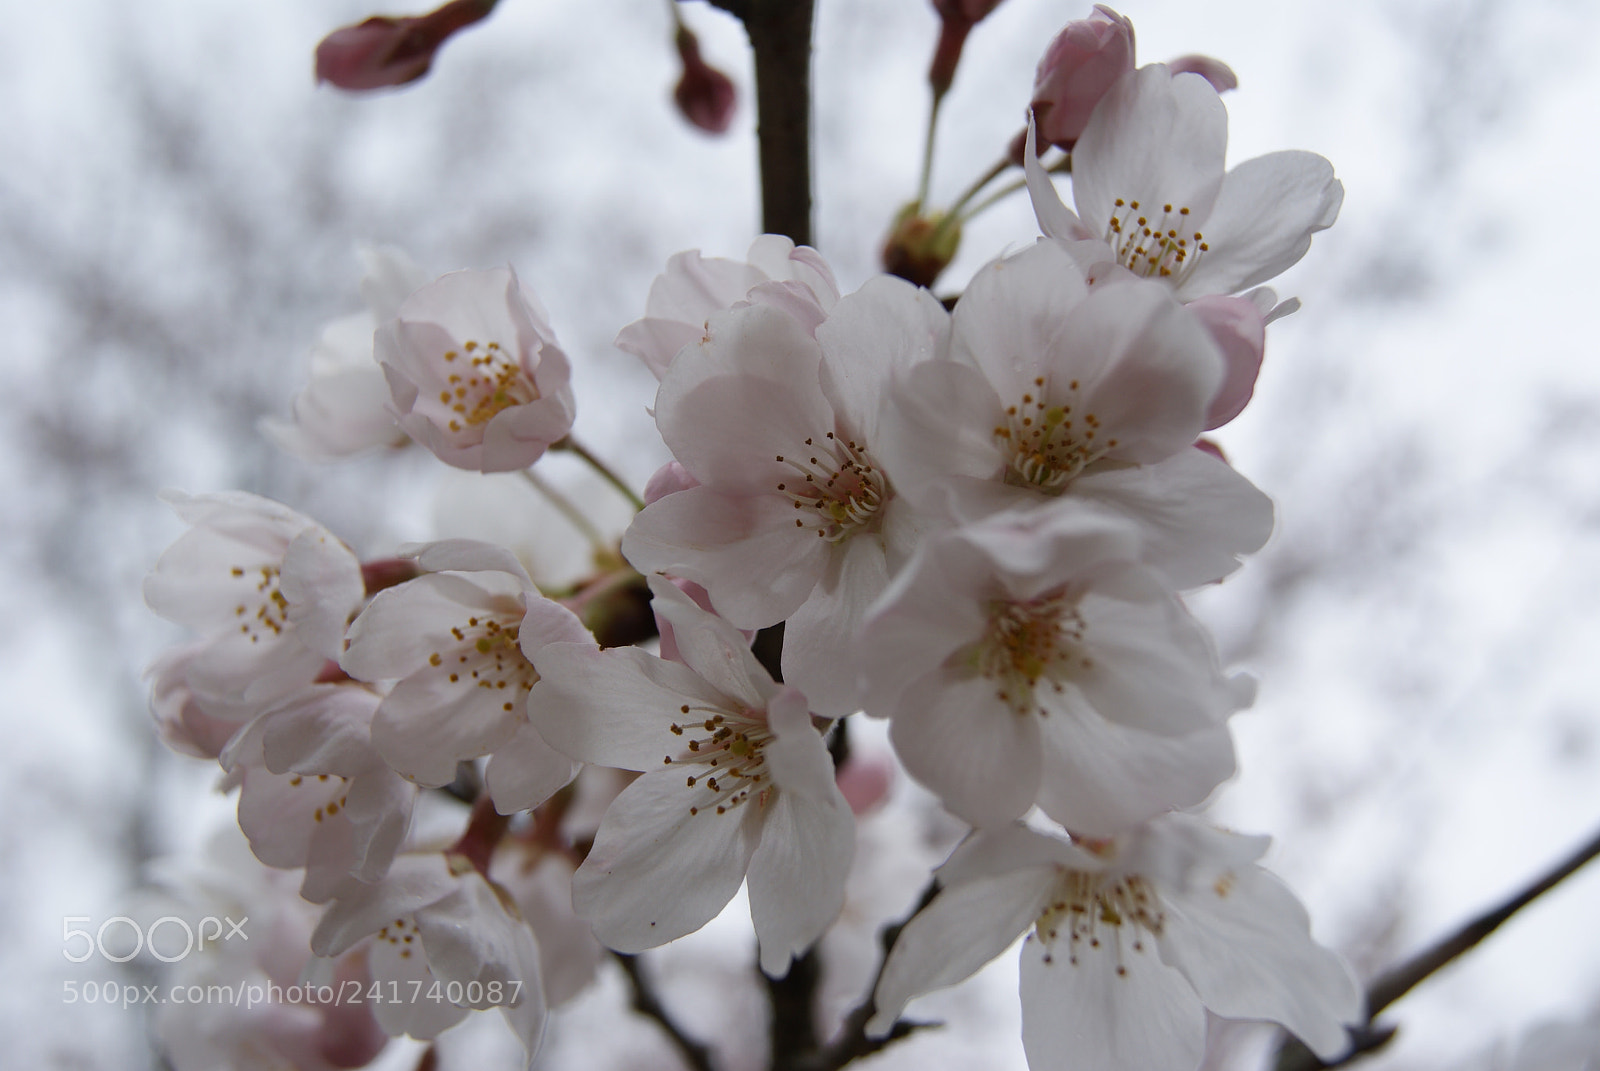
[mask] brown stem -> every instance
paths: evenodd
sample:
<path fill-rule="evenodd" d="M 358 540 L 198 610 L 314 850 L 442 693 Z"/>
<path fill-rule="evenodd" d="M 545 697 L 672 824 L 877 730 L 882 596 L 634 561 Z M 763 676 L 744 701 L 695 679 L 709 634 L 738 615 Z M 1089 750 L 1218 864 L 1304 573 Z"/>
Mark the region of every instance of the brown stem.
<path fill-rule="evenodd" d="M 628 980 L 632 996 L 631 1005 L 634 1011 L 655 1021 L 667 1035 L 690 1071 L 716 1071 L 716 1066 L 709 1047 L 685 1033 L 662 1004 L 649 979 L 644 973 L 638 956 L 612 952 L 614 959 L 619 964 Z"/>
<path fill-rule="evenodd" d="M 1376 978 L 1367 990 L 1367 1022 L 1351 1031 L 1352 1049 L 1334 1061 L 1325 1065 L 1297 1039 L 1289 1039 L 1280 1050 L 1276 1064 L 1277 1071 L 1313 1071 L 1320 1068 L 1342 1066 L 1385 1045 L 1394 1035 L 1397 1028 L 1373 1024 L 1377 1015 L 1433 974 L 1484 940 L 1509 918 L 1600 854 L 1600 832 L 1596 832 L 1587 842 L 1500 905 L 1464 923 L 1458 929 Z"/>

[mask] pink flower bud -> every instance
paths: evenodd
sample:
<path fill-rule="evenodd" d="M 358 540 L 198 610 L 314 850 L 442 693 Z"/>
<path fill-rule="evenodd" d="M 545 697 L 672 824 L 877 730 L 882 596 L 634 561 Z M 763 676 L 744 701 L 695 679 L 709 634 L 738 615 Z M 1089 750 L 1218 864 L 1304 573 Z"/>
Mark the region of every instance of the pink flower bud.
<path fill-rule="evenodd" d="M 1002 0 L 933 0 L 934 6 L 944 21 L 964 21 L 970 24 L 980 21 L 995 9 Z"/>
<path fill-rule="evenodd" d="M 993 11 L 1002 0 L 932 0 L 942 20 L 941 31 L 929 72 L 929 82 L 937 96 L 942 96 L 950 86 L 967 36 L 972 27 Z"/>
<path fill-rule="evenodd" d="M 675 43 L 683 63 L 683 73 L 674 90 L 674 99 L 681 113 L 695 127 L 712 134 L 722 134 L 729 128 L 736 106 L 736 88 L 726 75 L 705 63 L 701 58 L 697 39 L 691 31 L 680 25 L 677 32 Z"/>
<path fill-rule="evenodd" d="M 1168 66 L 1174 75 L 1182 73 L 1197 73 L 1207 80 L 1219 94 L 1237 88 L 1238 82 L 1236 75 L 1228 65 L 1215 58 L 1197 54 L 1188 54 L 1169 61 Z"/>
<path fill-rule="evenodd" d="M 373 16 L 358 24 L 338 29 L 319 42 L 315 55 L 316 81 L 328 82 L 344 90 L 366 90 L 402 85 L 421 78 L 429 71 L 434 55 L 446 39 L 461 29 L 486 17 L 492 11 L 496 0 L 454 0 L 427 14 L 414 17 Z"/>
<path fill-rule="evenodd" d="M 1132 23 L 1109 8 L 1098 4 L 1089 18 L 1068 23 L 1051 42 L 1037 69 L 1032 102 L 1040 139 L 1068 150 L 1081 135 L 1097 103 L 1122 74 L 1134 70 L 1135 38 Z"/>

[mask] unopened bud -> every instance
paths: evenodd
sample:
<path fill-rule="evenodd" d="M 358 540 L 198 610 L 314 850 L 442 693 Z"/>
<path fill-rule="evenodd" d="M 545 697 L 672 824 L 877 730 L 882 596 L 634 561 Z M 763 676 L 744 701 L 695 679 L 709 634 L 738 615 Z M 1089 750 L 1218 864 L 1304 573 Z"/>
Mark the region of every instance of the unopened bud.
<path fill-rule="evenodd" d="M 675 43 L 683 64 L 683 73 L 674 90 L 674 99 L 681 113 L 695 127 L 712 134 L 723 134 L 730 126 L 736 105 L 736 88 L 726 75 L 705 63 L 701 57 L 697 37 L 681 24 L 677 31 Z"/>
<path fill-rule="evenodd" d="M 882 257 L 885 271 L 922 287 L 929 287 L 954 257 L 960 243 L 961 229 L 959 222 L 949 220 L 946 213 L 921 214 L 921 203 L 914 201 L 904 206 L 897 215 L 883 250 Z"/>
<path fill-rule="evenodd" d="M 428 72 L 435 54 L 447 38 L 461 29 L 486 17 L 495 5 L 495 0 L 453 0 L 428 14 L 414 17 L 374 16 L 358 24 L 336 30 L 321 41 L 315 52 L 316 79 L 346 90 L 359 91 L 402 85 L 420 79 Z"/>
<path fill-rule="evenodd" d="M 1237 76 L 1228 65 L 1215 58 L 1196 54 L 1188 54 L 1169 61 L 1168 66 L 1174 75 L 1182 73 L 1197 73 L 1207 80 L 1219 94 L 1237 88 L 1238 84 Z"/>
<path fill-rule="evenodd" d="M 995 9 L 1002 0 L 932 0 L 941 18 L 941 31 L 929 72 L 929 81 L 936 97 L 942 97 L 950 86 L 963 49 L 966 38 L 972 27 Z"/>
<path fill-rule="evenodd" d="M 1089 18 L 1068 23 L 1051 42 L 1037 68 L 1032 103 L 1040 140 L 1069 150 L 1083 131 L 1096 105 L 1119 77 L 1135 68 L 1135 36 L 1131 22 L 1104 5 L 1097 5 Z"/>

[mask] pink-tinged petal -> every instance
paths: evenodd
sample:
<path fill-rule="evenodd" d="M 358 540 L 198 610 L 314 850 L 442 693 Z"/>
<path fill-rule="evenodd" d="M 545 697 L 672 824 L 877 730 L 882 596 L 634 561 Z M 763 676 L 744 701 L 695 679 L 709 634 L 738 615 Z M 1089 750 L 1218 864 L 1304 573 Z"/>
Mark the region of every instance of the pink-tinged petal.
<path fill-rule="evenodd" d="M 262 763 L 275 773 L 322 773 L 353 776 L 380 764 L 370 745 L 370 723 L 382 697 L 362 687 L 346 683 L 342 685 L 317 685 L 265 715 L 254 724 L 260 727 Z"/>
<path fill-rule="evenodd" d="M 751 265 L 721 258 L 705 258 L 697 251 L 687 251 L 671 256 L 664 271 L 652 283 L 646 303 L 646 318 L 626 326 L 615 339 L 616 346 L 639 357 L 659 380 L 680 349 L 700 338 L 708 317 L 729 307 L 763 279 L 763 274 Z"/>
<path fill-rule="evenodd" d="M 890 739 L 910 775 L 939 796 L 942 803 L 955 814 L 976 826 L 998 825 L 1017 819 L 1031 807 L 1040 788 L 1041 755 L 1039 726 L 1034 718 L 1017 716 L 995 698 L 997 684 L 982 677 L 959 679 L 927 677 L 908 688 L 891 720 Z"/>
<path fill-rule="evenodd" d="M 824 311 L 831 310 L 840 298 L 840 291 L 833 272 L 817 250 L 808 246 L 796 246 L 791 239 L 783 235 L 765 234 L 754 239 L 747 252 L 747 260 L 772 280 L 791 280 L 801 283 L 813 292 Z"/>
<path fill-rule="evenodd" d="M 421 1040 L 430 1040 L 467 1017 L 469 1010 L 444 1000 L 444 985 L 431 971 L 426 957 L 414 944 L 392 944 L 384 939 L 373 942 L 368 951 L 368 964 L 375 983 L 385 992 L 392 990 L 405 999 L 372 1003 L 373 1014 L 385 1032 L 393 1036 L 404 1035 Z"/>
<path fill-rule="evenodd" d="M 1039 123 L 1039 135 L 1046 141 L 1070 149 L 1085 127 L 1096 105 L 1115 82 L 1134 68 L 1135 36 L 1131 22 L 1103 5 L 1097 5 L 1089 18 L 1070 22 L 1053 38 L 1037 67 L 1033 95 L 1033 112 Z"/>
<path fill-rule="evenodd" d="M 684 347 L 700 340 L 704 330 L 703 325 L 661 318 L 646 317 L 624 327 L 613 342 L 616 347 L 639 357 L 659 381 L 665 374 L 672 360 Z"/>
<path fill-rule="evenodd" d="M 1205 220 L 1210 214 L 1223 178 L 1227 135 L 1227 112 L 1215 90 L 1201 77 L 1186 75 L 1174 77 L 1167 67 L 1155 63 L 1121 77 L 1101 101 L 1073 150 L 1073 186 L 1079 214 L 1090 229 L 1103 235 L 1120 198 L 1128 206 L 1139 201 L 1142 211 L 1158 211 L 1167 203 L 1190 209 L 1188 219 Z"/>
<path fill-rule="evenodd" d="M 951 319 L 940 302 L 927 291 L 891 276 L 876 276 L 854 293 L 843 297 L 815 333 L 822 350 L 821 385 L 839 423 L 834 429 L 857 439 L 871 449 L 879 437 L 878 427 L 888 386 L 896 375 L 922 362 L 946 357 Z"/>
<path fill-rule="evenodd" d="M 1268 1020 L 1284 1025 L 1327 1062 L 1346 1051 L 1349 1041 L 1345 1026 L 1362 1021 L 1363 993 L 1342 958 L 1311 940 L 1307 913 L 1289 889 L 1275 876 L 1249 863 L 1229 867 L 1225 863 L 1192 867 L 1181 888 L 1162 888 L 1167 920 L 1158 944 L 1164 961 L 1183 973 L 1208 1009 L 1227 1018 Z M 1231 836 L 1212 830 L 1214 840 Z"/>
<path fill-rule="evenodd" d="M 783 678 L 800 689 L 810 701 L 812 710 L 827 717 L 841 717 L 861 709 L 859 679 L 862 668 L 858 652 L 865 613 L 890 582 L 882 541 L 875 536 L 863 533 L 851 537 L 829 563 L 829 568 L 810 597 L 786 622 L 782 655 Z"/>
<path fill-rule="evenodd" d="M 1185 300 L 1207 293 L 1239 291 L 1274 277 L 1298 261 L 1309 249 L 1312 234 L 1335 223 L 1345 192 L 1326 158 L 1304 151 L 1282 151 L 1248 160 L 1228 172 L 1214 207 L 1203 226 L 1209 248 L 1179 288 L 1179 296 Z"/>
<path fill-rule="evenodd" d="M 827 319 L 828 311 L 818 302 L 816 294 L 804 284 L 791 280 L 771 280 L 752 287 L 744 300 L 751 304 L 757 304 L 779 310 L 790 316 L 803 331 L 814 336 L 817 327 Z"/>
<path fill-rule="evenodd" d="M 665 765 L 663 760 L 684 750 L 686 737 L 671 733 L 668 725 L 698 723 L 705 714 L 681 713 L 681 706 L 726 708 L 729 700 L 686 666 L 660 659 L 636 648 L 615 648 L 602 651 L 589 645 L 553 644 L 540 651 L 535 664 L 542 678 L 529 693 L 529 717 L 546 744 L 577 760 L 624 769 L 654 771 Z"/>
<path fill-rule="evenodd" d="M 1106 869 L 1107 862 L 1068 840 L 1043 834 L 1020 824 L 971 832 L 935 871 L 935 875 L 945 887 L 951 888 L 995 875 L 1030 868 L 1046 868 L 1056 872 L 1063 868 L 1094 874 Z"/>
<path fill-rule="evenodd" d="M 1221 355 L 1198 322 L 1175 301 L 1166 287 L 1152 282 L 1112 282 L 1096 288 L 1074 312 L 1054 350 L 1032 351 L 1048 354 L 1046 397 L 1055 398 L 1063 378 L 1080 382 L 1078 413 L 1095 425 L 1110 451 L 1107 457 L 1139 463 L 1155 462 L 1189 447 L 1203 428 L 1205 413 L 1223 378 Z"/>
<path fill-rule="evenodd" d="M 1050 945 L 1032 936 L 1022 948 L 1020 976 L 1024 1047 L 1031 1071 L 1065 1071 L 1086 1066 L 1102 1071 L 1192 1071 L 1199 1066 L 1205 1047 L 1206 1020 L 1203 1008 L 1182 975 L 1163 964 L 1147 941 L 1139 952 L 1118 936 L 1117 940 L 1103 942 L 1099 949 L 1079 946 L 1074 965 L 1064 937 Z"/>
<path fill-rule="evenodd" d="M 290 544 L 285 554 L 279 588 L 289 603 L 286 614 L 301 643 L 326 658 L 337 659 L 342 652 L 344 636 L 350 618 L 365 596 L 359 561 L 349 548 L 319 527 L 302 532 Z"/>
<path fill-rule="evenodd" d="M 1035 215 L 1042 233 L 1050 238 L 1068 241 L 1095 239 L 1101 237 L 1091 231 L 1062 200 L 1048 173 L 1039 160 L 1037 150 L 1035 118 L 1030 112 L 1027 139 L 1024 144 L 1023 161 L 1026 184 Z"/>
<path fill-rule="evenodd" d="M 305 867 L 310 854 L 313 835 L 324 824 L 312 816 L 324 814 L 327 807 L 343 794 L 345 783 L 342 779 L 330 777 L 323 779 L 273 774 L 259 767 L 241 769 L 242 786 L 238 814 L 240 825 L 258 859 L 266 865 L 281 868 Z"/>
<path fill-rule="evenodd" d="M 502 572 L 516 578 L 525 590 L 532 590 L 533 586 L 520 560 L 508 549 L 498 545 L 470 539 L 448 539 L 425 544 L 405 546 L 401 552 L 414 555 L 418 567 L 428 573 L 452 571 L 459 572 Z"/>
<path fill-rule="evenodd" d="M 1218 59 L 1200 54 L 1186 54 L 1168 61 L 1167 66 L 1174 76 L 1186 73 L 1198 74 L 1208 82 L 1219 94 L 1237 89 L 1238 85 L 1237 75 L 1227 64 Z"/>
<path fill-rule="evenodd" d="M 1187 307 L 1200 321 L 1222 354 L 1224 362 L 1224 378 L 1206 413 L 1204 430 L 1211 430 L 1226 424 L 1239 414 L 1251 398 L 1264 355 L 1266 321 L 1262 313 L 1248 295 L 1238 297 L 1207 295 L 1190 302 Z"/>
<path fill-rule="evenodd" d="M 696 487 L 664 497 L 640 512 L 622 538 L 624 556 L 642 573 L 663 572 L 699 583 L 709 591 L 717 611 L 740 629 L 764 628 L 788 617 L 806 600 L 824 570 L 829 547 L 806 529 L 794 527 L 794 507 L 778 494 L 749 497 L 726 495 L 708 487 Z"/>
<path fill-rule="evenodd" d="M 372 725 L 373 747 L 397 772 L 427 787 L 447 785 L 455 778 L 457 763 L 489 754 L 508 742 L 525 717 L 521 695 L 513 689 L 500 690 L 475 687 L 469 682 L 448 680 L 449 666 L 422 670 L 398 682 L 382 703 Z"/>
<path fill-rule="evenodd" d="M 340 955 L 361 939 L 376 932 L 394 919 L 409 915 L 446 895 L 456 884 L 444 854 L 424 853 L 400 857 L 381 882 L 369 885 L 352 878 L 346 882 L 342 893 L 326 911 L 312 935 L 311 949 L 318 956 L 331 957 Z"/>
<path fill-rule="evenodd" d="M 648 505 L 676 492 L 699 486 L 699 482 L 685 470 L 678 461 L 670 461 L 659 469 L 648 481 L 643 493 L 644 502 Z"/>
<path fill-rule="evenodd" d="M 999 397 L 980 369 L 953 361 L 934 361 L 914 367 L 894 388 L 883 418 L 883 436 L 872 448 L 894 480 L 896 493 L 912 501 L 920 508 L 941 509 L 950 478 L 964 476 L 987 480 L 1003 471 L 1004 459 L 992 431 L 1005 415 Z"/>
<path fill-rule="evenodd" d="M 761 709 L 776 689 L 769 674 L 750 651 L 748 638 L 727 621 L 704 609 L 670 581 L 659 575 L 649 578 L 655 613 L 671 629 L 678 660 L 701 677 L 714 690 L 748 709 Z"/>
<path fill-rule="evenodd" d="M 1187 449 L 1156 464 L 1084 474 L 1074 483 L 1072 493 L 1117 511 L 1139 522 L 1145 538 L 1144 560 L 1165 573 L 1176 589 L 1189 589 L 1222 578 L 1239 566 L 1239 556 L 1259 550 L 1271 532 L 1274 515 L 1271 500 L 1223 461 L 1200 449 Z"/>
<path fill-rule="evenodd" d="M 965 980 L 1011 945 L 1033 922 L 1048 903 L 1055 879 L 1054 868 L 1028 867 L 998 875 L 947 886 L 903 928 L 875 991 L 876 1012 L 866 1028 L 870 1037 L 885 1037 L 907 1004 L 916 997 Z"/>
<path fill-rule="evenodd" d="M 1225 727 L 1210 728 L 1183 736 L 1158 736 L 1117 725 L 1089 712 L 1057 709 L 1045 719 L 1040 731 L 1043 771 L 1037 802 L 1046 814 L 1078 833 L 1106 838 L 1174 808 L 1197 805 L 1236 771 L 1231 737 Z"/>
<path fill-rule="evenodd" d="M 750 305 L 712 316 L 703 342 L 676 362 L 662 382 L 656 406 L 658 427 L 671 452 L 698 481 L 728 492 L 767 494 L 792 471 L 773 459 L 776 454 L 798 452 L 805 439 L 833 431 L 833 415 L 821 391 L 817 372 L 823 356 L 817 342 L 788 314 L 768 306 Z"/>
<path fill-rule="evenodd" d="M 820 799 L 811 794 L 783 789 L 780 769 L 773 767 L 781 789 L 767 809 L 760 844 L 749 863 L 748 888 L 752 920 L 759 944 L 761 970 L 777 978 L 788 972 L 791 959 L 812 945 L 839 914 L 844 902 L 844 888 L 854 855 L 854 817 L 831 777 L 831 764 L 817 734 L 807 725 L 804 730 L 816 741 L 814 752 L 829 769 L 824 771 L 829 792 Z M 772 751 L 783 739 L 767 744 L 769 762 L 776 762 Z"/>
<path fill-rule="evenodd" d="M 817 807 L 831 807 L 842 802 L 836 782 L 834 766 L 820 731 L 813 723 L 808 707 L 807 697 L 794 687 L 786 685 L 772 697 L 767 709 L 767 721 L 775 737 L 764 748 L 765 760 L 772 773 L 774 784 L 786 794 L 802 796 Z"/>
<path fill-rule="evenodd" d="M 1164 580 L 1150 570 L 1130 566 L 1097 575 L 1077 606 L 1084 622 L 1083 655 L 1090 664 L 1076 667 L 1071 680 L 1101 716 L 1128 727 L 1160 735 L 1182 735 L 1218 724 L 1233 712 L 1234 692 L 1218 668 L 1216 656 L 1206 631 L 1165 588 Z"/>
<path fill-rule="evenodd" d="M 522 723 L 508 742 L 493 752 L 486 773 L 488 787 L 497 809 L 503 815 L 536 808 L 577 776 L 580 765 L 546 744 L 532 724 Z"/>
<path fill-rule="evenodd" d="M 359 680 L 374 681 L 404 677 L 450 645 L 452 627 L 464 625 L 470 616 L 523 616 L 518 580 L 505 574 L 481 573 L 470 580 L 456 574 L 428 574 L 377 594 L 349 628 L 348 647 L 339 661 L 345 672 Z"/>
<path fill-rule="evenodd" d="M 952 318 L 951 358 L 973 364 L 983 371 L 1003 405 L 1015 404 L 1023 394 L 1036 390 L 1034 381 L 1043 367 L 1056 363 L 1054 357 L 1069 347 L 1074 329 L 1068 326 L 1069 316 L 1090 296 L 1083 271 L 1060 244 L 1042 240 L 1014 256 L 990 262 L 974 276 Z M 986 434 L 992 431 L 992 426 L 981 429 Z"/>
<path fill-rule="evenodd" d="M 606 813 L 588 857 L 573 877 L 573 904 L 579 915 L 590 922 L 599 941 L 620 952 L 635 953 L 659 946 L 700 928 L 723 908 L 740 887 L 760 837 L 761 811 L 755 806 L 734 807 L 721 814 L 709 807 L 690 814 L 696 796 L 677 771 L 664 770 L 641 777 L 626 788 Z"/>
<path fill-rule="evenodd" d="M 486 990 L 495 982 L 504 990 L 515 990 L 515 982 L 522 981 L 522 1000 L 543 1008 L 543 998 L 537 949 L 525 923 L 508 915 L 496 893 L 476 871 L 462 875 L 448 893 L 416 913 L 417 926 L 432 971 L 443 980 L 460 982 L 464 1006 L 481 1009 L 509 1003 L 506 992 L 496 1001 Z"/>
<path fill-rule="evenodd" d="M 369 883 L 379 880 L 388 870 L 408 830 L 417 788 L 390 771 L 382 770 L 365 773 L 353 780 L 342 809 L 353 834 L 353 858 L 350 872 L 358 879 Z"/>

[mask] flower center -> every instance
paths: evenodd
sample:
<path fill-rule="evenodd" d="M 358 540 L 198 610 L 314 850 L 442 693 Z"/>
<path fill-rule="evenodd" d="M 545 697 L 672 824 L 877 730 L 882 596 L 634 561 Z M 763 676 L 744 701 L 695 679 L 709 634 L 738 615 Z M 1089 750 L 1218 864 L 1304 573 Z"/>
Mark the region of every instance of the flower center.
<path fill-rule="evenodd" d="M 429 655 L 429 664 L 437 668 L 449 661 L 448 681 L 493 691 L 515 691 L 516 695 L 503 700 L 501 709 L 510 713 L 540 677 L 519 647 L 520 620 L 510 618 L 474 617 L 469 618 L 465 626 L 451 627 L 451 633 L 458 644 L 445 652 L 435 651 Z"/>
<path fill-rule="evenodd" d="M 1076 476 L 1119 444 L 1116 438 L 1103 438 L 1101 423 L 1093 412 L 1076 412 L 1074 406 L 1080 386 L 1078 379 L 1069 381 L 1067 398 L 1056 403 L 1047 398 L 1047 379 L 1041 376 L 1034 379 L 1034 390 L 1023 394 L 1021 402 L 1006 409 L 1006 422 L 995 426 L 992 434 L 1010 456 L 1003 480 L 1010 486 L 1025 487 L 1058 496 Z"/>
<path fill-rule="evenodd" d="M 263 635 L 270 633 L 270 639 L 280 636 L 288 626 L 287 614 L 288 604 L 279 587 L 280 569 L 273 565 L 263 565 L 250 570 L 237 566 L 231 568 L 232 578 L 258 577 L 253 584 L 255 594 L 249 595 L 236 606 L 235 614 L 239 621 L 240 632 L 248 637 L 251 643 L 259 643 Z M 255 605 L 254 613 L 249 606 L 253 601 Z"/>
<path fill-rule="evenodd" d="M 449 421 L 450 431 L 462 431 L 462 421 L 471 426 L 481 426 L 506 408 L 530 403 L 540 397 L 539 391 L 518 362 L 493 340 L 484 345 L 470 339 L 463 344 L 461 351 L 451 350 L 444 353 L 444 360 L 451 365 L 465 356 L 466 360 L 461 372 L 450 372 L 447 376 L 448 388 L 440 392 L 440 401 L 454 414 Z"/>
<path fill-rule="evenodd" d="M 1192 229 L 1190 207 L 1163 204 L 1158 217 L 1152 207 L 1142 207 L 1139 201 L 1116 198 L 1105 236 L 1121 265 L 1138 276 L 1162 278 L 1180 284 L 1192 271 L 1209 248 L 1200 231 Z"/>
<path fill-rule="evenodd" d="M 693 765 L 701 771 L 686 775 L 687 787 L 702 787 L 708 795 L 688 809 L 691 816 L 713 809 L 718 816 L 750 800 L 754 794 L 758 807 L 765 804 L 772 790 L 764 759 L 764 747 L 774 736 L 765 721 L 749 715 L 684 704 L 679 709 L 679 715 L 705 713 L 705 720 L 696 724 L 670 723 L 669 730 L 675 737 L 687 737 L 687 748 L 674 756 L 666 756 L 665 764 Z"/>
<path fill-rule="evenodd" d="M 885 475 L 874 465 L 863 445 L 837 438 L 833 432 L 828 432 L 820 448 L 811 437 L 803 443 L 812 452 L 801 458 L 777 455 L 776 460 L 794 471 L 796 477 L 787 477 L 776 485 L 776 490 L 790 500 L 797 512 L 795 527 L 813 529 L 819 537 L 836 544 L 873 523 L 891 494 Z"/>
<path fill-rule="evenodd" d="M 349 779 L 341 776 L 337 778 L 338 785 L 332 784 L 332 778 L 327 773 L 316 775 L 294 775 L 288 780 L 289 787 L 295 789 L 305 788 L 324 798 L 323 802 L 313 811 L 313 821 L 319 823 L 338 814 L 346 804 L 350 788 Z"/>
<path fill-rule="evenodd" d="M 988 627 L 975 655 L 978 670 L 997 685 L 997 698 L 1021 715 L 1035 712 L 1043 716 L 1049 712 L 1036 702 L 1036 691 L 1042 679 L 1058 694 L 1076 669 L 1092 668 L 1092 660 L 1082 653 L 1086 625 L 1073 599 L 1060 589 L 1023 601 L 998 600 L 990 604 Z"/>
<path fill-rule="evenodd" d="M 1075 966 L 1085 949 L 1098 950 L 1108 942 L 1116 949 L 1118 976 L 1127 974 L 1122 959 L 1125 936 L 1133 953 L 1145 952 L 1144 935 L 1160 936 L 1166 919 L 1159 899 L 1143 878 L 1136 875 L 1114 876 L 1067 870 L 1061 876 L 1052 900 L 1035 922 L 1035 933 L 1048 947 L 1044 961 L 1053 963 L 1058 939 L 1066 934 L 1068 963 Z"/>

